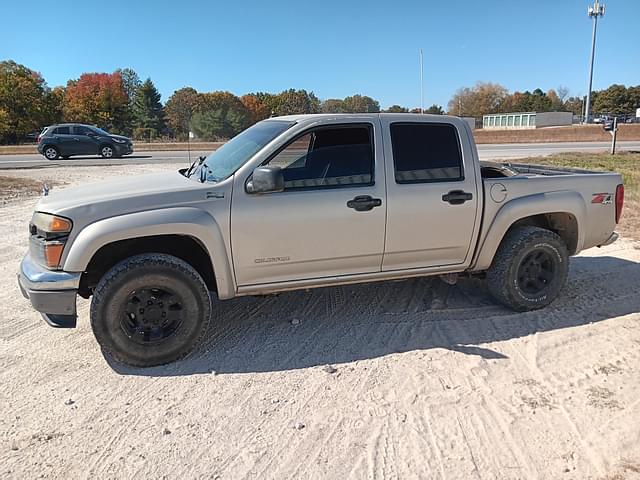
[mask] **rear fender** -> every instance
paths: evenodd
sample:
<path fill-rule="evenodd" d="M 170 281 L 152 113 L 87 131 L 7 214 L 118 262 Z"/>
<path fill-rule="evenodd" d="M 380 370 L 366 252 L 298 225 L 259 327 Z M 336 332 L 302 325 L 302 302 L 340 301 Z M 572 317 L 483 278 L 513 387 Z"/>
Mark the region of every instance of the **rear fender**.
<path fill-rule="evenodd" d="M 582 197 L 579 193 L 571 191 L 557 191 L 559 192 L 542 193 L 521 197 L 508 202 L 498 211 L 485 236 L 481 241 L 471 270 L 480 271 L 488 269 L 499 246 L 510 227 L 519 220 L 536 215 L 555 213 L 566 213 L 574 216 L 578 226 L 578 234 L 576 252 L 580 251 L 584 243 L 584 238 L 586 215 L 586 206 Z"/>

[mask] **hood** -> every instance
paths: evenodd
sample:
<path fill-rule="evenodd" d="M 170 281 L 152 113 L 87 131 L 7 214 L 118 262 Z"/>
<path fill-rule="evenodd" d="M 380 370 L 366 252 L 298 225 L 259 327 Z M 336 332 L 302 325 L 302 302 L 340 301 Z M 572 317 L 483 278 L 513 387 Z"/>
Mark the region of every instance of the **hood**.
<path fill-rule="evenodd" d="M 76 223 L 77 219 L 84 223 L 90 223 L 96 220 L 138 211 L 173 206 L 206 200 L 205 190 L 210 191 L 217 186 L 209 184 L 201 184 L 185 177 L 177 171 L 157 174 L 136 175 L 126 178 L 118 178 L 81 186 L 57 190 L 53 187 L 48 196 L 43 196 L 36 207 L 37 211 L 56 214 L 69 218 Z"/>

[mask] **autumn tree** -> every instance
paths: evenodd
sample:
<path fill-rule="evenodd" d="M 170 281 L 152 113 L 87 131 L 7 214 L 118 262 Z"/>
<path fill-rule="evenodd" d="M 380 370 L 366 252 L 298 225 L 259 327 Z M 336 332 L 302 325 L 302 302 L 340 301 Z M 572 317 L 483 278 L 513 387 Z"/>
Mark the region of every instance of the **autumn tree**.
<path fill-rule="evenodd" d="M 347 113 L 375 113 L 380 112 L 380 107 L 379 102 L 370 97 L 357 94 L 352 96 L 347 97 L 343 100 L 344 110 Z"/>
<path fill-rule="evenodd" d="M 504 100 L 508 94 L 508 90 L 499 84 L 482 82 L 478 82 L 474 87 L 466 87 L 458 89 L 448 104 L 448 110 L 449 114 L 460 116 L 475 117 L 480 117 L 485 114 L 498 112 Z"/>
<path fill-rule="evenodd" d="M 81 75 L 79 79 L 68 81 L 64 96 L 64 112 L 65 120 L 72 122 L 94 124 L 105 129 L 116 132 L 125 132 L 127 125 L 128 98 L 124 86 L 121 75 L 116 72 L 111 74 L 105 73 L 86 73 Z"/>
<path fill-rule="evenodd" d="M 636 108 L 640 107 L 640 86 L 632 87 L 627 88 L 623 85 L 614 84 L 604 90 L 598 91 L 593 93 L 593 113 L 606 113 L 616 115 L 631 113 L 635 112 Z"/>
<path fill-rule="evenodd" d="M 444 114 L 444 110 L 441 106 L 436 104 L 432 104 L 431 106 L 424 111 L 424 113 L 429 114 L 433 114 L 442 115 Z"/>
<path fill-rule="evenodd" d="M 198 105 L 190 123 L 191 130 L 195 132 L 197 136 L 205 140 L 222 140 L 230 138 L 234 136 L 249 126 L 251 122 L 251 115 L 245 106 L 238 97 L 229 92 L 212 92 L 199 94 L 201 101 Z"/>
<path fill-rule="evenodd" d="M 59 121 L 61 116 L 61 100 L 59 90 L 51 91 L 40 74 L 28 68 L 13 61 L 0 61 L 0 141 L 4 143 L 15 143 L 23 139 L 26 134 L 33 131 L 39 130 L 44 126 Z"/>
<path fill-rule="evenodd" d="M 194 89 L 190 87 L 184 87 L 174 92 L 165 104 L 165 111 L 167 122 L 172 134 L 176 137 L 182 139 L 186 139 L 189 131 L 189 125 L 193 115 L 201 101 L 200 94 Z"/>
<path fill-rule="evenodd" d="M 391 113 L 408 113 L 409 109 L 396 104 L 391 106 L 384 112 Z"/>
<path fill-rule="evenodd" d="M 271 113 L 269 106 L 262 102 L 256 94 L 247 94 L 240 97 L 241 101 L 250 114 L 250 121 L 252 124 L 267 118 L 270 117 Z"/>
<path fill-rule="evenodd" d="M 300 114 L 320 113 L 320 101 L 313 92 L 308 92 L 303 89 L 298 90 L 290 89 L 282 92 L 274 96 L 265 96 L 265 103 L 276 116 Z"/>
<path fill-rule="evenodd" d="M 572 96 L 565 99 L 563 103 L 563 111 L 571 112 L 575 115 L 582 115 L 583 111 L 584 99 L 581 97 L 576 96 Z"/>
<path fill-rule="evenodd" d="M 327 99 L 321 102 L 321 113 L 344 113 L 345 111 L 344 101 L 341 99 Z"/>
<path fill-rule="evenodd" d="M 132 107 L 136 136 L 143 138 L 154 138 L 165 129 L 165 123 L 164 110 L 160 100 L 161 96 L 151 79 L 147 78 L 137 90 L 135 94 Z"/>

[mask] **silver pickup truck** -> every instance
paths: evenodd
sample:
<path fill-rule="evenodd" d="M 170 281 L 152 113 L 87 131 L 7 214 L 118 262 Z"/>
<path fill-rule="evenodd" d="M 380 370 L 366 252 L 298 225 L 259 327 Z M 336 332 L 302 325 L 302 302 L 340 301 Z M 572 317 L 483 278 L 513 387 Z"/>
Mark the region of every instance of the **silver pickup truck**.
<path fill-rule="evenodd" d="M 160 365 L 185 356 L 198 342 L 215 316 L 212 298 L 223 300 L 239 296 L 268 294 L 288 290 L 443 274 L 450 283 L 459 275 L 482 275 L 496 300 L 517 311 L 537 309 L 555 300 L 567 279 L 568 257 L 588 248 L 610 244 L 617 238 L 614 228 L 620 217 L 624 193 L 621 175 L 523 165 L 480 163 L 470 127 L 456 117 L 407 114 L 291 115 L 269 119 L 254 125 L 205 158 L 180 171 L 131 177 L 68 189 L 41 198 L 29 226 L 30 248 L 18 275 L 22 291 L 49 324 L 58 327 L 76 326 L 76 296 L 91 297 L 90 320 L 96 337 L 104 352 L 120 362 L 136 366 Z"/>

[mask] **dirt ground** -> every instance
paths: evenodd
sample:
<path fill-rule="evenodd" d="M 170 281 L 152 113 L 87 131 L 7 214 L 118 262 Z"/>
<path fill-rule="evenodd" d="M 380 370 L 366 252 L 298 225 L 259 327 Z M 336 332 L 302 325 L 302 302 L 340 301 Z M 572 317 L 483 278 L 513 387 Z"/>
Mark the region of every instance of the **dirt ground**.
<path fill-rule="evenodd" d="M 606 248 L 588 250 L 571 261 L 570 279 L 560 299 L 542 311 L 516 314 L 493 303 L 479 280 L 466 280 L 448 289 L 429 279 L 294 292 L 265 298 L 244 298 L 215 304 L 215 322 L 200 349 L 179 363 L 151 369 L 133 369 L 107 363 L 95 342 L 88 323 L 88 301 L 79 301 L 79 327 L 73 331 L 48 328 L 18 291 L 15 275 L 27 245 L 27 224 L 37 197 L 12 197 L 0 206 L 0 478 L 330 478 L 633 479 L 640 475 L 640 243 L 625 238 Z M 104 175 L 138 174 L 174 167 L 173 166 L 96 167 L 15 171 L 5 174 L 75 184 L 101 180 Z"/>

